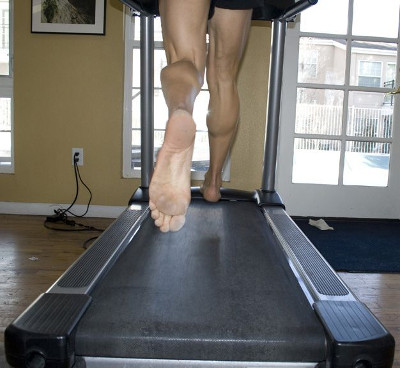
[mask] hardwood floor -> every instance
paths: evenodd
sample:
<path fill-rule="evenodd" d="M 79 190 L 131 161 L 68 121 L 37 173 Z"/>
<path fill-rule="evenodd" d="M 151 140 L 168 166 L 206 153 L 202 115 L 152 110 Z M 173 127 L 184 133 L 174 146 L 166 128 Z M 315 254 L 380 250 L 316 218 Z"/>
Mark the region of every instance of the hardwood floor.
<path fill-rule="evenodd" d="M 65 270 L 84 250 L 83 245 L 85 241 L 99 233 L 92 232 L 58 232 L 46 229 L 43 225 L 44 217 L 32 216 L 0 215 L 0 367 L 6 367 L 3 344 L 5 327 L 15 318 L 41 293 L 47 290 Z M 396 341 L 400 341 L 400 274 L 365 274 L 341 273 L 340 275 L 360 300 L 365 303 L 393 335 Z M 114 219 L 85 219 L 80 222 L 97 227 L 106 228 Z M 394 367 L 400 368 L 400 348 L 397 344 Z"/>
<path fill-rule="evenodd" d="M 340 276 L 353 292 L 373 313 L 394 337 L 396 342 L 395 354 L 393 367 L 400 368 L 400 274 L 373 274 L 351 273 L 339 273 Z"/>
<path fill-rule="evenodd" d="M 4 331 L 8 324 L 28 307 L 41 293 L 45 292 L 85 249 L 83 247 L 85 241 L 99 234 L 94 232 L 65 232 L 48 230 L 43 226 L 44 216 L 28 216 L 0 215 L 0 367 L 7 367 L 4 352 Z M 110 219 L 85 219 L 81 221 L 92 226 L 105 228 L 114 220 Z"/>

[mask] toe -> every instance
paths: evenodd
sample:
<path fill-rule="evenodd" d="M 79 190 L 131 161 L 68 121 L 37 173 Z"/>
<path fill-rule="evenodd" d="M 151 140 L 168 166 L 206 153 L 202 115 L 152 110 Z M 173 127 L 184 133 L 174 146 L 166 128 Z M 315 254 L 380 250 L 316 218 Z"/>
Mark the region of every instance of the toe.
<path fill-rule="evenodd" d="M 178 216 L 173 216 L 171 219 L 170 224 L 169 222 L 170 231 L 174 232 L 178 231 L 184 226 L 185 222 L 185 215 L 180 215 Z"/>
<path fill-rule="evenodd" d="M 156 206 L 150 199 L 149 204 L 150 210 L 152 210 L 152 211 L 156 209 Z"/>
<path fill-rule="evenodd" d="M 156 207 L 155 209 L 151 211 L 151 217 L 155 220 L 157 220 L 160 216 L 160 212 Z"/>
<path fill-rule="evenodd" d="M 170 226 L 171 216 L 169 215 L 163 215 L 164 219 L 163 223 L 160 227 L 160 231 L 165 232 L 169 232 L 170 230 Z"/>
<path fill-rule="evenodd" d="M 161 227 L 163 225 L 164 221 L 164 214 L 161 212 L 159 212 L 159 217 L 155 220 L 155 224 L 157 227 Z"/>

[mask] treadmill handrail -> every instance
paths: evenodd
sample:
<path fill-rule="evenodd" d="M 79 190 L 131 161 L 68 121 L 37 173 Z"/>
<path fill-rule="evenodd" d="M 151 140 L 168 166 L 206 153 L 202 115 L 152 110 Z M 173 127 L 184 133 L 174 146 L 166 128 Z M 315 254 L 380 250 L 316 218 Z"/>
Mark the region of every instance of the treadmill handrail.
<path fill-rule="evenodd" d="M 280 112 L 282 96 L 283 64 L 287 23 L 302 11 L 316 4 L 319 0 L 301 0 L 286 9 L 281 17 L 273 21 L 273 37 L 271 49 L 270 70 L 270 74 L 268 92 L 268 101 L 267 120 L 266 135 L 264 151 L 264 159 L 261 189 L 264 192 L 275 192 L 277 157 L 280 122 Z"/>
<path fill-rule="evenodd" d="M 120 1 L 131 9 L 136 15 L 141 16 L 139 15 L 150 16 L 157 16 L 159 15 L 158 8 L 158 1 L 145 1 L 125 0 L 120 0 Z"/>
<path fill-rule="evenodd" d="M 279 20 L 283 21 L 287 21 L 291 20 L 297 15 L 308 8 L 316 4 L 317 4 L 318 0 L 299 0 L 301 1 L 297 2 L 285 10 L 283 14 L 279 17 Z"/>

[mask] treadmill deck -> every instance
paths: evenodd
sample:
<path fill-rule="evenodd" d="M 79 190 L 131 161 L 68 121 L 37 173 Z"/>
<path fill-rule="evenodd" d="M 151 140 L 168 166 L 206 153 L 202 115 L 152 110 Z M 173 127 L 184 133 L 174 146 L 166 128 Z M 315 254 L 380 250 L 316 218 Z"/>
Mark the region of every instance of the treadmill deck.
<path fill-rule="evenodd" d="M 93 301 L 78 327 L 76 338 L 76 354 L 83 356 L 195 360 L 300 362 L 317 362 L 325 359 L 325 335 L 322 327 L 301 289 L 257 204 L 250 202 L 222 202 L 210 204 L 200 200 L 193 200 L 188 212 L 186 226 L 180 232 L 163 234 L 154 225 L 150 217 L 144 222 L 136 235 L 109 272 L 92 293 Z"/>

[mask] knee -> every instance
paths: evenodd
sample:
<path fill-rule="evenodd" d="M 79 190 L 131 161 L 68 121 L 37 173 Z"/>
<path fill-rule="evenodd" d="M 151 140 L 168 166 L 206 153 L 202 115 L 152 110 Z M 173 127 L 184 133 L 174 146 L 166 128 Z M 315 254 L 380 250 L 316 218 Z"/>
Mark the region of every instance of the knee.
<path fill-rule="evenodd" d="M 219 61 L 217 60 L 207 66 L 207 74 L 206 72 L 207 82 L 210 90 L 219 89 L 230 88 L 236 88 L 236 82 L 238 69 L 236 63 L 231 63 L 224 61 Z"/>
<path fill-rule="evenodd" d="M 221 63 L 216 63 L 207 66 L 207 73 L 206 73 L 208 88 L 211 96 L 219 96 L 220 99 L 226 97 L 232 99 L 237 99 L 238 92 L 237 87 L 237 75 L 238 69 L 235 64 Z"/>

